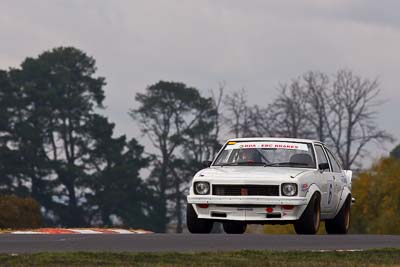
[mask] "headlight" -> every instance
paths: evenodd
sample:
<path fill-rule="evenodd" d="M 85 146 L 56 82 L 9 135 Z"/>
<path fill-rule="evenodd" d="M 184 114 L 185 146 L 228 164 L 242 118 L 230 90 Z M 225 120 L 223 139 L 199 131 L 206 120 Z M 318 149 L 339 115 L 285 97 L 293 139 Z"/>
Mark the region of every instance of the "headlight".
<path fill-rule="evenodd" d="M 297 195 L 297 184 L 293 183 L 285 183 L 284 185 L 283 183 L 281 187 L 282 195 L 287 196 L 293 196 Z"/>
<path fill-rule="evenodd" d="M 204 195 L 209 194 L 210 188 L 210 186 L 208 182 L 195 182 L 194 185 L 194 193 L 200 195 Z"/>

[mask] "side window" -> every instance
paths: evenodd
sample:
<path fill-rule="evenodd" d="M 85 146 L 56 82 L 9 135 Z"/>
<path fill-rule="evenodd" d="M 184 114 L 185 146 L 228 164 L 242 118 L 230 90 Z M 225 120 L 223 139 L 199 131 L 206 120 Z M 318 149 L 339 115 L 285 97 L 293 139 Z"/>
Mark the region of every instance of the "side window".
<path fill-rule="evenodd" d="M 318 162 L 318 164 L 324 163 L 328 163 L 328 160 L 323 150 L 322 146 L 318 145 L 315 145 L 315 149 Z"/>
<path fill-rule="evenodd" d="M 328 154 L 329 160 L 330 160 L 333 171 L 334 172 L 341 172 L 341 168 L 336 159 L 331 152 L 327 149 L 326 150 Z"/>
<path fill-rule="evenodd" d="M 222 162 L 226 161 L 227 157 L 229 156 L 229 152 L 231 151 L 227 150 L 223 150 L 220 154 L 216 160 L 217 161 L 213 164 L 218 165 L 222 163 Z"/>

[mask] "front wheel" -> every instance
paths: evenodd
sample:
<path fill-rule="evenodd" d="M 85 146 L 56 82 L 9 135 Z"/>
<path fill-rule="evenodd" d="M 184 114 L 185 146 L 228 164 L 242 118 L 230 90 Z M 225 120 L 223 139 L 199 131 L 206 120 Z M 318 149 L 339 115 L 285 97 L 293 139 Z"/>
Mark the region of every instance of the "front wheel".
<path fill-rule="evenodd" d="M 224 222 L 223 224 L 223 228 L 225 232 L 225 233 L 230 234 L 242 234 L 246 231 L 247 225 L 248 224 L 241 222 L 232 221 L 228 222 Z"/>
<path fill-rule="evenodd" d="M 325 221 L 325 228 L 327 233 L 330 234 L 347 234 L 350 224 L 350 219 L 351 201 L 351 197 L 349 196 L 346 200 L 339 212 L 335 217 L 336 218 L 330 219 Z"/>
<path fill-rule="evenodd" d="M 299 220 L 298 220 L 294 223 L 294 227 L 297 234 L 301 234 L 312 235 L 317 233 L 319 229 L 320 223 L 320 197 L 318 193 L 317 193 L 315 194 L 314 194 L 309 203 L 307 207 L 304 211 Z"/>
<path fill-rule="evenodd" d="M 189 232 L 195 234 L 206 234 L 210 233 L 213 227 L 213 221 L 205 219 L 199 219 L 192 205 L 193 204 L 188 204 L 187 207 L 186 221 Z"/>

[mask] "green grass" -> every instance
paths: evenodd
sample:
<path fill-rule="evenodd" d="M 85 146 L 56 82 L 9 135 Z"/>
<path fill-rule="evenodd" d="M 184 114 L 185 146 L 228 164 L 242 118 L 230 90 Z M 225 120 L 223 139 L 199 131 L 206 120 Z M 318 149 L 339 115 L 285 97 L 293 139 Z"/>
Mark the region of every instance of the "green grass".
<path fill-rule="evenodd" d="M 305 266 L 309 267 L 316 266 L 400 266 L 400 249 L 383 249 L 381 250 L 374 250 L 351 252 L 282 252 L 260 251 L 216 252 L 188 253 L 121 253 L 99 252 L 44 253 L 14 255 L 16 254 L 0 254 L 0 266 L 111 266 L 227 266 L 231 267 L 236 266 Z"/>

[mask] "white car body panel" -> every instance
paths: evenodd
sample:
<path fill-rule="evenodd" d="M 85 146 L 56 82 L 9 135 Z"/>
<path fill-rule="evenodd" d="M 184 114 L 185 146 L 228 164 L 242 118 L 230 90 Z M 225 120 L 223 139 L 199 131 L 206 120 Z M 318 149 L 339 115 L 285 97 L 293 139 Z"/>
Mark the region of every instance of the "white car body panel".
<path fill-rule="evenodd" d="M 192 204 L 198 218 L 218 220 L 218 221 L 229 220 L 263 223 L 271 222 L 276 223 L 289 223 L 299 219 L 314 193 L 318 192 L 321 196 L 321 219 L 329 219 L 334 218 L 344 203 L 347 197 L 351 195 L 351 171 L 332 172 L 332 164 L 329 171 L 323 171 L 313 168 L 275 167 L 253 166 L 213 166 L 201 170 L 195 174 L 187 198 L 188 204 Z M 279 196 L 258 196 L 242 195 L 236 196 L 212 195 L 214 185 L 279 185 Z M 323 145 L 320 141 L 301 139 L 273 138 L 238 138 L 228 140 L 226 144 L 230 142 L 271 141 L 286 142 L 302 142 L 314 145 Z M 298 195 L 290 197 L 281 195 L 281 183 L 297 183 Z M 211 183 L 210 193 L 206 195 L 197 195 L 193 190 L 193 184 L 198 181 Z M 207 208 L 199 206 L 199 204 L 208 204 Z M 316 166 L 318 166 L 318 160 L 315 156 Z M 269 206 L 273 211 L 266 211 Z M 293 206 L 292 210 L 285 206 Z M 220 150 L 219 155 L 223 150 L 225 146 Z M 219 214 L 226 217 L 215 216 Z"/>

